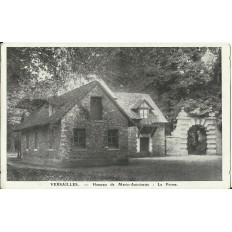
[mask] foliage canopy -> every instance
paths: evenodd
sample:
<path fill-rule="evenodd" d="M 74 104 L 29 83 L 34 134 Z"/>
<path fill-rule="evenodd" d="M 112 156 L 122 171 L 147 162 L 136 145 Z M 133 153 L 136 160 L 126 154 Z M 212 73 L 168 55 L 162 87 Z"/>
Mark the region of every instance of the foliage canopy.
<path fill-rule="evenodd" d="M 8 108 L 8 122 L 12 125 L 17 121 L 19 112 L 13 108 L 21 98 L 28 97 L 38 97 L 55 94 L 61 89 L 66 87 L 71 80 L 87 80 L 89 74 L 95 74 L 100 77 L 114 90 L 136 92 L 140 91 L 150 94 L 155 99 L 157 104 L 162 110 L 166 117 L 170 121 L 174 121 L 182 105 L 186 111 L 193 115 L 204 116 L 212 110 L 216 113 L 219 126 L 221 123 L 221 48 L 200 47 L 196 48 L 190 47 L 108 47 L 69 47 L 65 48 L 59 47 L 21 47 L 19 48 L 7 48 Z"/>

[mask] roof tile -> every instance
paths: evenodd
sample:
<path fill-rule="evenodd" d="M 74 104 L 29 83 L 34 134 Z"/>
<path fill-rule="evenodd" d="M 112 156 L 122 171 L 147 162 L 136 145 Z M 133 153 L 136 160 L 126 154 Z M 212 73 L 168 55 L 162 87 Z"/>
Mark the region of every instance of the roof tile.
<path fill-rule="evenodd" d="M 69 110 L 83 98 L 98 82 L 112 98 L 116 105 L 121 108 L 128 118 L 133 119 L 140 119 L 140 115 L 132 110 L 136 103 L 142 102 L 143 100 L 147 101 L 149 105 L 153 108 L 154 117 L 152 117 L 152 121 L 157 122 L 157 117 L 154 115 L 158 116 L 159 122 L 168 122 L 165 118 L 162 113 L 148 94 L 137 93 L 115 92 L 113 96 L 108 91 L 99 81 L 94 81 L 59 96 L 53 96 L 48 98 L 48 103 L 52 105 L 61 106 L 54 114 L 49 117 L 43 116 L 39 113 L 41 109 L 38 109 L 25 119 L 23 123 L 16 125 L 15 130 L 20 130 L 25 129 L 31 127 L 40 126 L 52 123 L 55 123 L 63 117 L 65 113 Z M 116 100 L 115 97 L 118 99 Z"/>

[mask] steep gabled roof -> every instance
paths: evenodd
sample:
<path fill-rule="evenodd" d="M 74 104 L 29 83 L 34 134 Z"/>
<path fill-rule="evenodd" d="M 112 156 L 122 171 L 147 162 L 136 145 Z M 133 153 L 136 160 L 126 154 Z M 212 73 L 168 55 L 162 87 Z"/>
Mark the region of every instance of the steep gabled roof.
<path fill-rule="evenodd" d="M 63 94 L 59 96 L 56 95 L 56 96 L 49 97 L 48 100 L 49 104 L 59 106 L 63 106 L 71 101 L 76 99 L 80 99 L 96 85 L 96 81 L 94 81 L 77 88 Z"/>
<path fill-rule="evenodd" d="M 62 101 L 63 105 L 60 110 L 59 110 L 52 115 L 49 120 L 48 123 L 54 123 L 61 119 L 66 113 L 69 110 L 75 105 L 79 103 L 82 98 L 95 86 L 97 85 L 100 87 L 116 106 L 119 110 L 128 120 L 131 124 L 135 124 L 134 123 L 124 110 L 118 103 L 114 98 L 98 81 L 94 81 L 87 84 L 85 85 L 66 93 L 60 96 Z"/>
<path fill-rule="evenodd" d="M 16 126 L 15 131 L 19 130 L 24 129 L 31 127 L 40 126 L 45 125 L 50 123 L 54 123 L 61 119 L 64 114 L 78 102 L 96 85 L 96 82 L 92 82 L 73 90 L 66 93 L 60 96 L 56 96 L 48 98 L 48 102 L 52 102 L 53 106 L 55 104 L 60 106 L 60 107 L 54 114 L 49 117 L 44 116 L 39 114 L 41 109 L 39 109 L 34 112 L 28 117 L 21 124 Z"/>
<path fill-rule="evenodd" d="M 65 93 L 63 95 L 50 97 L 44 103 L 44 105 L 47 101 L 50 105 L 54 105 L 58 106 L 56 112 L 52 115 L 48 117 L 41 112 L 41 108 L 38 109 L 25 119 L 21 124 L 16 126 L 15 131 L 25 129 L 31 127 L 39 126 L 56 123 L 73 107 L 77 104 L 79 104 L 82 98 L 94 87 L 98 85 L 114 104 L 124 116 L 128 119 L 129 125 L 135 125 L 134 119 L 141 119 L 139 114 L 133 111 L 134 107 L 138 106 L 144 101 L 151 107 L 153 114 L 151 118 L 152 123 L 158 122 L 165 123 L 168 121 L 165 118 L 162 113 L 148 94 L 137 93 L 117 92 L 112 95 L 111 90 L 109 93 L 108 88 L 104 87 L 101 82 L 97 81 L 93 81 L 89 83 L 73 90 Z"/>
<path fill-rule="evenodd" d="M 21 100 L 20 100 L 15 107 L 21 109 L 29 109 L 38 108 L 44 105 L 47 101 L 46 99 L 31 99 L 25 98 Z"/>
<path fill-rule="evenodd" d="M 134 125 L 134 123 L 124 110 L 118 103 L 113 96 L 111 96 L 107 90 L 97 81 L 94 81 L 87 84 L 68 92 L 60 96 L 55 96 L 48 98 L 48 102 L 53 105 L 60 106 L 60 107 L 54 114 L 49 117 L 43 117 L 40 113 L 40 109 L 39 109 L 34 112 L 28 117 L 26 118 L 24 122 L 19 125 L 16 126 L 15 131 L 21 130 L 24 129 L 31 127 L 40 126 L 44 125 L 58 122 L 74 105 L 78 104 L 83 97 L 95 86 L 97 85 L 101 87 L 101 88 L 111 100 L 119 110 L 128 120 L 130 124 Z"/>
<path fill-rule="evenodd" d="M 14 130 L 16 131 L 31 127 L 39 125 L 43 125 L 47 118 L 46 118 L 42 115 L 41 114 L 41 108 L 38 109 L 33 112 L 27 117 L 24 120 L 21 124 L 15 125 L 15 129 Z"/>
<path fill-rule="evenodd" d="M 147 103 L 147 101 L 143 99 L 139 99 L 133 106 L 131 109 L 138 109 L 142 104 L 143 103 L 145 102 L 153 111 L 154 109 L 149 103 L 148 101 Z"/>
<path fill-rule="evenodd" d="M 132 110 L 134 107 L 135 103 L 140 102 L 142 103 L 145 100 L 153 109 L 153 113 L 158 116 L 158 121 L 161 122 L 166 123 L 167 121 L 166 119 L 155 103 L 148 94 L 140 93 L 133 93 L 121 92 L 117 92 L 115 93 L 118 102 L 126 112 L 132 119 L 140 119 L 140 115 Z M 154 123 L 155 121 L 155 116 L 154 118 Z"/>

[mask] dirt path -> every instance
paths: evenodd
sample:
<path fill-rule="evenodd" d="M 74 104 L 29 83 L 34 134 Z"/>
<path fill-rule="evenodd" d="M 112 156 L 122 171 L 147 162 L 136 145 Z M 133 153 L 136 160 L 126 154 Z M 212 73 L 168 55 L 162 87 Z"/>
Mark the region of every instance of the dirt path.
<path fill-rule="evenodd" d="M 167 157 L 145 158 L 131 158 L 128 166 L 91 167 L 67 168 L 57 169 L 59 168 L 32 165 L 28 165 L 20 161 L 13 160 L 9 160 L 7 171 L 8 180 L 41 181 L 92 181 L 201 181 L 217 181 L 222 179 L 222 157 L 218 156 L 183 156 L 181 157 Z"/>

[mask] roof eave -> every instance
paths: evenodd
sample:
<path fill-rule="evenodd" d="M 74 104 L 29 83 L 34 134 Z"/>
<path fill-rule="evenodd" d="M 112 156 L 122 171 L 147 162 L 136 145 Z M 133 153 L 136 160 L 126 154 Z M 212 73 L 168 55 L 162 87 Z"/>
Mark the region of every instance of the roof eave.
<path fill-rule="evenodd" d="M 136 110 L 140 107 L 143 102 L 147 102 L 146 103 L 150 108 L 151 110 L 155 110 L 154 109 L 151 105 L 146 99 L 142 99 L 140 104 L 137 104 L 137 103 L 130 109 L 135 110 Z"/>

